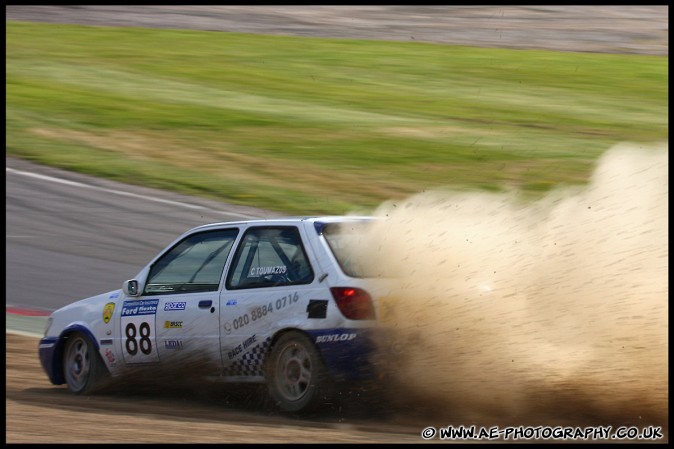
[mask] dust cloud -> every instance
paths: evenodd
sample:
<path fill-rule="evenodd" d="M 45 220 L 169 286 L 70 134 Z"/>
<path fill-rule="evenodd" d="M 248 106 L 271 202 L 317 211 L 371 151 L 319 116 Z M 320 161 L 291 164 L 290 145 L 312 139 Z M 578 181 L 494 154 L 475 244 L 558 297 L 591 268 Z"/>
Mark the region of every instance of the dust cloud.
<path fill-rule="evenodd" d="M 434 408 L 445 421 L 437 424 L 588 425 L 667 425 L 668 410 L 668 145 L 642 146 L 622 143 L 606 152 L 598 162 L 590 182 L 584 187 L 559 189 L 534 202 L 524 202 L 514 193 L 461 193 L 441 191 L 426 192 L 401 201 L 384 203 L 373 214 L 383 218 L 355 249 L 364 262 L 396 277 L 393 293 L 380 300 L 380 322 L 394 331 L 387 345 L 394 345 L 398 353 L 394 381 L 397 399 Z"/>

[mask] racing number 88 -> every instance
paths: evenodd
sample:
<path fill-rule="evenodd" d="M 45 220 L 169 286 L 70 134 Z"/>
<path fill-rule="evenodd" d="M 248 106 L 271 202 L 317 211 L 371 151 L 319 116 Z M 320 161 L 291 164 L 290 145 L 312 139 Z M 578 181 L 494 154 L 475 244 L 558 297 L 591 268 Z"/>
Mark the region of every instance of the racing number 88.
<path fill-rule="evenodd" d="M 152 344 L 150 338 L 151 331 L 148 322 L 142 322 L 139 327 L 140 337 L 139 343 L 136 342 L 136 328 L 134 323 L 130 323 L 125 327 L 125 332 L 127 339 L 125 343 L 125 346 L 128 353 L 133 356 L 137 354 L 139 344 L 140 342 L 140 349 L 143 354 L 148 355 L 152 352 Z"/>

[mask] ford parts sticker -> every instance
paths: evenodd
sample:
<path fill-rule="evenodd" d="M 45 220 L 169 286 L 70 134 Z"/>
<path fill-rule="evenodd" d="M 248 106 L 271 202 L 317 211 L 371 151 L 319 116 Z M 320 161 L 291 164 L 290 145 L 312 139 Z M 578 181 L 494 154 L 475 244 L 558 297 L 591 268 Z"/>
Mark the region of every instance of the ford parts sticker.
<path fill-rule="evenodd" d="M 124 301 L 121 313 L 121 316 L 129 316 L 150 315 L 154 315 L 157 311 L 158 299 L 153 299 L 149 300 L 142 300 Z"/>

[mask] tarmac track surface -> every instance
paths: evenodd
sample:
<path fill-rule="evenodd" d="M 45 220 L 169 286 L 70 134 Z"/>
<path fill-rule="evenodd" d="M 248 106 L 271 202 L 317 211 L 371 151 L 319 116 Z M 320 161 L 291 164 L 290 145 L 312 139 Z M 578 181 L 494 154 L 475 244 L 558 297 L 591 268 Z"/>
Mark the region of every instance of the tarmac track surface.
<path fill-rule="evenodd" d="M 630 5 L 626 6 L 570 5 L 502 6 L 468 5 L 448 6 L 378 5 L 334 5 L 288 6 L 266 5 L 251 6 L 239 5 L 154 6 L 108 5 L 84 6 L 28 6 L 10 5 L 6 7 L 6 20 L 39 21 L 107 26 L 124 26 L 170 28 L 304 36 L 432 42 L 472 46 L 588 52 L 668 54 L 668 5 Z"/>
<path fill-rule="evenodd" d="M 6 338 L 6 443 L 13 443 L 286 443 L 295 442 L 368 443 L 423 442 L 419 434 L 426 425 L 443 425 L 442 410 L 405 408 L 385 411 L 372 404 L 364 404 L 356 398 L 315 416 L 291 417 L 280 415 L 265 403 L 264 396 L 253 390 L 231 390 L 185 389 L 166 385 L 155 388 L 131 387 L 121 393 L 83 397 L 70 395 L 64 387 L 51 385 L 39 365 L 36 338 L 7 333 Z M 347 38 L 415 41 L 523 49 L 538 48 L 565 51 L 668 55 L 668 6 L 449 6 L 220 6 L 29 6 L 7 5 L 6 20 L 39 21 L 107 26 L 133 26 Z M 135 264 L 151 250 L 162 247 L 171 230 L 164 230 L 161 236 L 142 247 L 129 245 Z M 22 221 L 8 221 L 8 241 L 16 251 L 11 256 L 27 260 L 29 249 L 9 239 L 9 227 Z M 46 244 L 36 248 L 41 251 L 59 251 Z M 120 273 L 127 269 L 117 264 L 113 270 Z M 8 262 L 8 278 L 15 278 L 16 272 L 11 272 Z M 74 257 L 84 257 L 88 254 L 69 254 Z M 106 259 L 103 264 L 120 262 Z"/>

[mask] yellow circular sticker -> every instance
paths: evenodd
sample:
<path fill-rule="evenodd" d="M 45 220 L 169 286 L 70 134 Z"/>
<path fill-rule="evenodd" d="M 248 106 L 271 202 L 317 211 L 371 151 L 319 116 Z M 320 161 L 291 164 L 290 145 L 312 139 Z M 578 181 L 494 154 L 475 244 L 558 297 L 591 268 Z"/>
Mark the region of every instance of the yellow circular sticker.
<path fill-rule="evenodd" d="M 106 324 L 107 323 L 109 322 L 113 314 L 115 306 L 115 303 L 111 302 L 105 305 L 103 313 L 103 320 Z"/>

